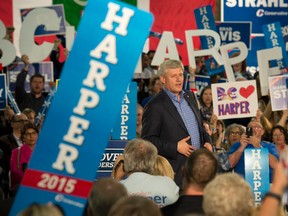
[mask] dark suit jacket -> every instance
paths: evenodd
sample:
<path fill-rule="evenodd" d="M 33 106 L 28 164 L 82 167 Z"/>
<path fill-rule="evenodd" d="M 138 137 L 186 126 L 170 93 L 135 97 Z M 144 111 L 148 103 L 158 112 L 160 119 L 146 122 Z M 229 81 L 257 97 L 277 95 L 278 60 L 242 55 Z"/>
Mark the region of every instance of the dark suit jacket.
<path fill-rule="evenodd" d="M 177 142 L 189 136 L 189 134 L 182 119 L 172 101 L 169 97 L 165 91 L 162 91 L 152 99 L 145 107 L 142 119 L 142 138 L 151 142 L 157 147 L 158 153 L 168 159 L 175 173 L 175 181 L 178 186 L 182 189 L 182 168 L 184 165 L 187 157 L 177 152 Z M 211 138 L 205 131 L 202 125 L 202 121 L 195 95 L 191 92 L 187 91 L 184 97 L 188 103 L 195 115 L 199 129 L 200 135 L 200 142 L 202 146 L 206 142 L 211 143 Z"/>
<path fill-rule="evenodd" d="M 7 189 L 8 180 L 9 180 L 8 175 L 10 168 L 10 162 L 11 154 L 13 149 L 18 147 L 18 144 L 13 135 L 14 134 L 9 134 L 0 137 L 0 148 L 3 152 L 3 159 L 1 160 L 1 164 L 0 164 L 3 169 L 4 173 L 1 174 L 0 179 L 5 181 L 3 188 L 4 191 L 6 195 L 9 189 L 9 186 Z"/>

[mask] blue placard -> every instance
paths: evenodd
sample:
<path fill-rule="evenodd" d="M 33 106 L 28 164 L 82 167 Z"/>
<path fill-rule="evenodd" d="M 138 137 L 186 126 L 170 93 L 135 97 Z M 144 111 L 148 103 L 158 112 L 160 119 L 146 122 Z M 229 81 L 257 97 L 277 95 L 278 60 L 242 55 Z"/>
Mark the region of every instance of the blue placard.
<path fill-rule="evenodd" d="M 7 97 L 6 82 L 6 75 L 4 74 L 0 74 L 0 110 L 5 110 L 7 106 Z"/>
<path fill-rule="evenodd" d="M 10 214 L 14 216 L 21 210 L 34 202 L 43 203 L 51 202 L 60 205 L 63 209 L 66 215 L 81 215 L 84 209 L 100 161 L 109 138 L 111 129 L 120 111 L 122 100 L 128 85 L 131 80 L 145 41 L 148 36 L 153 19 L 151 14 L 119 1 L 94 0 L 88 2 L 81 20 L 71 53 L 64 66 L 59 87 L 48 112 L 38 140 L 19 189 Z M 127 56 L 127 47 L 133 47 Z"/>
<path fill-rule="evenodd" d="M 229 44 L 230 43 L 237 42 L 241 41 L 245 43 L 245 44 L 250 51 L 251 47 L 251 33 L 252 27 L 251 22 L 216 22 L 216 26 L 218 34 L 220 35 L 221 45 Z"/>
<path fill-rule="evenodd" d="M 99 164 L 99 168 L 97 172 L 97 179 L 111 176 L 112 169 L 114 165 L 115 160 L 119 155 L 123 154 L 124 149 L 128 140 L 110 140 L 102 156 L 101 160 Z"/>
<path fill-rule="evenodd" d="M 198 29 L 209 29 L 215 31 L 217 31 L 214 17 L 211 5 L 207 5 L 209 6 L 202 7 L 194 10 L 195 17 Z M 208 49 L 213 47 L 215 43 L 213 37 L 209 36 L 200 36 L 201 44 L 202 48 L 204 49 Z"/>
<path fill-rule="evenodd" d="M 210 76 L 196 75 L 195 76 L 195 84 L 197 91 L 197 95 L 199 99 L 201 92 L 205 86 L 211 86 L 211 83 Z M 223 78 L 222 78 L 218 80 L 218 83 L 223 83 L 227 82 L 227 80 Z"/>
<path fill-rule="evenodd" d="M 135 82 L 131 82 L 128 87 L 121 104 L 121 110 L 113 127 L 112 132 L 112 139 L 117 140 L 128 140 L 136 138 L 136 113 L 137 107 L 136 109 L 137 99 L 137 83 Z"/>
<path fill-rule="evenodd" d="M 221 21 L 233 21 L 238 22 L 245 21 L 252 22 L 252 33 L 257 34 L 262 34 L 262 25 L 265 24 L 279 21 L 281 24 L 283 26 L 288 24 L 288 18 L 287 20 L 288 13 L 287 8 L 288 4 L 288 0 L 278 1 L 252 1 L 224 0 L 220 2 L 222 2 L 221 13 L 222 14 Z"/>
<path fill-rule="evenodd" d="M 60 34 L 66 34 L 65 17 L 64 13 L 64 9 L 63 5 L 51 5 L 53 6 L 48 6 L 44 8 L 50 9 L 55 11 L 59 20 L 59 30 L 57 31 L 49 31 L 45 30 L 45 26 L 43 25 L 38 26 L 35 31 L 35 36 L 51 35 Z M 22 23 L 25 18 L 30 13 L 34 10 L 38 8 L 40 7 L 38 7 L 36 8 L 31 8 L 21 9 L 20 11 Z"/>
<path fill-rule="evenodd" d="M 25 90 L 30 93 L 30 77 L 36 73 L 38 73 L 44 76 L 45 80 L 44 91 L 48 93 L 51 89 L 50 85 L 49 87 L 49 82 L 53 82 L 54 81 L 54 77 L 53 68 L 52 62 L 41 62 L 37 63 L 34 63 L 29 65 L 28 73 L 26 77 L 25 86 Z M 15 92 L 16 82 L 17 76 L 21 71 L 24 67 L 24 63 L 23 62 L 19 62 L 9 66 L 8 77 L 8 82 L 9 88 L 11 92 Z"/>
<path fill-rule="evenodd" d="M 278 60 L 277 59 L 277 64 L 280 70 L 288 67 L 288 58 L 285 45 L 283 36 L 281 26 L 279 22 L 274 22 L 276 23 L 271 23 L 262 26 L 267 49 L 268 48 L 279 47 L 280 47 L 282 51 L 283 58 Z"/>
<path fill-rule="evenodd" d="M 245 149 L 244 153 L 245 167 L 245 178 L 251 187 L 254 195 L 254 200 L 256 205 L 259 205 L 264 197 L 265 193 L 269 191 L 270 186 L 269 177 L 269 162 L 268 149 L 262 148 L 256 149 L 252 149 L 248 148 L 250 149 Z"/>

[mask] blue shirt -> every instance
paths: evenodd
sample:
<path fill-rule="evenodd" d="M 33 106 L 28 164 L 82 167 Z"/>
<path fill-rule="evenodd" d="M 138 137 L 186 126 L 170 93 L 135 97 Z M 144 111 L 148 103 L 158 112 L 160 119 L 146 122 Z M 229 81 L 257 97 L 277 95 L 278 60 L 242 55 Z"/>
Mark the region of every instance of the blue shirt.
<path fill-rule="evenodd" d="M 191 138 L 192 147 L 193 146 L 197 148 L 195 149 L 199 149 L 201 147 L 200 142 L 200 134 L 197 121 L 194 113 L 191 108 L 188 104 L 184 97 L 185 92 L 183 90 L 180 94 L 180 100 L 178 100 L 178 97 L 174 94 L 165 88 L 162 89 L 168 94 L 168 95 L 177 109 L 178 112 L 182 119 L 189 134 Z"/>
<path fill-rule="evenodd" d="M 279 157 L 276 146 L 272 143 L 261 141 L 260 144 L 262 148 L 264 148 L 268 149 L 268 152 L 274 156 L 279 160 Z M 245 167 L 244 152 L 243 152 L 238 162 L 234 168 L 234 172 L 240 174 L 245 177 Z M 240 142 L 237 142 L 232 145 L 228 154 L 228 156 L 229 156 L 239 149 L 240 145 Z M 269 165 L 269 170 L 270 182 L 271 182 L 273 174 L 273 170 Z M 248 144 L 245 149 L 250 148 L 255 148 L 252 144 Z"/>

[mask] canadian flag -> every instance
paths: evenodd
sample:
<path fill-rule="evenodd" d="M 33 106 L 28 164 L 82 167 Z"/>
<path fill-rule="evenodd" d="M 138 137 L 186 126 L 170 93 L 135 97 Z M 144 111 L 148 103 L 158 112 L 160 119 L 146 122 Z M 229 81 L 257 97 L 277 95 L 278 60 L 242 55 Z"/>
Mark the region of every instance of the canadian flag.
<path fill-rule="evenodd" d="M 184 42 L 176 46 L 184 64 L 188 63 L 187 51 L 185 33 L 186 30 L 190 30 L 197 29 L 194 13 L 194 9 L 210 5 L 211 5 L 215 12 L 216 0 L 203 0 L 199 1 L 193 0 L 137 0 L 137 7 L 144 10 L 150 11 L 154 17 L 154 22 L 151 31 L 161 34 L 165 31 L 169 31 L 173 32 L 174 37 Z M 20 9 L 25 8 L 29 8 L 52 5 L 53 3 L 63 3 L 65 10 L 66 20 L 69 20 L 68 16 L 75 16 L 75 11 L 73 12 L 71 6 L 71 13 L 69 13 L 68 5 L 75 4 L 78 0 L 28 0 L 6 0 L 1 2 L 0 17 L 5 26 L 11 25 L 15 27 L 14 38 L 14 43 L 17 48 L 21 23 L 20 14 Z M 160 39 L 155 37 L 149 37 L 149 45 L 148 49 L 156 50 Z M 194 38 L 195 48 L 200 48 L 200 42 L 198 38 Z M 122 0 L 128 3 L 135 4 L 136 0 Z M 85 5 L 85 1 L 81 0 L 83 9 Z M 81 14 L 77 13 L 80 19 Z"/>

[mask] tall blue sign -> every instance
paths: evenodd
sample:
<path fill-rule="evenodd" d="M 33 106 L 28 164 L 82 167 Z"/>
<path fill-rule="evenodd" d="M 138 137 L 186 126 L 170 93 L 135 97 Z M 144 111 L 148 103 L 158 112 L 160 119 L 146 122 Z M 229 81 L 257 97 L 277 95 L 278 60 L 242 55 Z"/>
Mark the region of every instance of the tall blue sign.
<path fill-rule="evenodd" d="M 110 0 L 95 0 L 87 2 L 84 12 L 71 53 L 66 62 L 61 77 L 61 82 L 49 109 L 37 143 L 20 186 L 10 214 L 14 216 L 33 202 L 44 203 L 50 202 L 61 206 L 66 215 L 82 215 L 97 170 L 116 118 L 120 111 L 122 100 L 132 76 L 152 24 L 152 15 L 122 2 Z"/>
<path fill-rule="evenodd" d="M 268 149 L 263 148 L 259 149 L 255 149 L 249 148 L 244 151 L 245 165 L 245 178 L 251 187 L 254 195 L 254 200 L 256 205 L 259 205 L 264 197 L 265 193 L 269 191 L 270 186 L 269 177 L 269 164 Z"/>
<path fill-rule="evenodd" d="M 135 82 L 131 82 L 128 86 L 126 93 L 123 98 L 121 106 L 121 110 L 117 118 L 112 130 L 112 139 L 115 140 L 130 140 L 136 138 L 136 125 L 137 95 L 137 83 Z"/>

